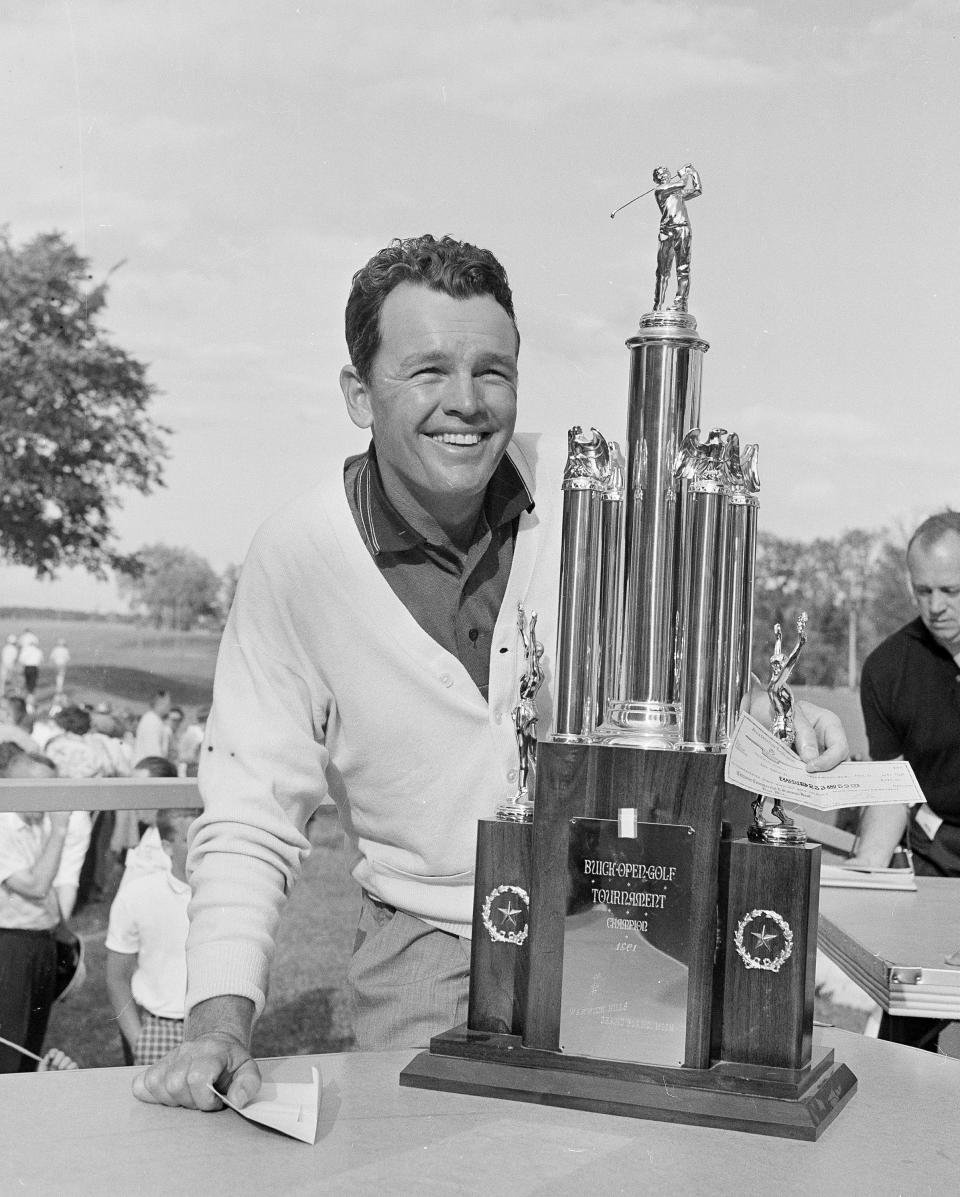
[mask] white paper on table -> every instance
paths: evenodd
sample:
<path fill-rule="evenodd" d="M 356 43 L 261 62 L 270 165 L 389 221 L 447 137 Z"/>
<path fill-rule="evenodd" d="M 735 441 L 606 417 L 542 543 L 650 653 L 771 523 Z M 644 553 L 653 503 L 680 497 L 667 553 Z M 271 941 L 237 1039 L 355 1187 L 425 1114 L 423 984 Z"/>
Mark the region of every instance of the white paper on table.
<path fill-rule="evenodd" d="M 876 889 L 917 892 L 917 886 L 913 868 L 879 868 L 822 863 L 820 874 L 821 887 Z"/>
<path fill-rule="evenodd" d="M 911 767 L 906 761 L 864 762 L 846 762 L 825 773 L 807 773 L 801 758 L 750 715 L 745 713 L 739 718 L 727 751 L 725 780 L 751 792 L 824 811 L 848 807 L 891 804 L 914 805 L 925 802 L 924 797 Z"/>
<path fill-rule="evenodd" d="M 243 1108 L 238 1108 L 217 1090 L 213 1090 L 224 1103 L 244 1118 L 272 1129 L 311 1145 L 316 1142 L 322 1087 L 319 1069 L 311 1066 L 311 1082 L 263 1082 L 257 1096 Z"/>

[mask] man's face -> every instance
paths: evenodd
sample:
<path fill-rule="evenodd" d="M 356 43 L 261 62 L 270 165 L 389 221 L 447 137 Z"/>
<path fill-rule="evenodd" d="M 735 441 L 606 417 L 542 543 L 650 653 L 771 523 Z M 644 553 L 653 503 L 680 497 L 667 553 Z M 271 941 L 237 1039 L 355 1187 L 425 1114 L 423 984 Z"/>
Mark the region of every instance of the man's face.
<path fill-rule="evenodd" d="M 953 655 L 960 653 L 960 535 L 949 532 L 931 544 L 914 544 L 908 555 L 908 566 L 913 591 L 922 621 L 937 641 Z"/>
<path fill-rule="evenodd" d="M 166 695 L 157 697 L 154 703 L 154 711 L 162 718 L 166 718 L 170 710 L 171 704 L 171 698 Z"/>
<path fill-rule="evenodd" d="M 388 495 L 415 527 L 418 508 L 442 523 L 478 506 L 513 433 L 516 415 L 517 369 L 517 335 L 510 317 L 490 294 L 460 300 L 422 286 L 402 284 L 388 294 L 380 314 L 381 344 L 372 363 L 370 382 L 362 383 L 350 366 L 340 376 L 351 417 L 360 427 L 371 427 L 378 460 Z"/>

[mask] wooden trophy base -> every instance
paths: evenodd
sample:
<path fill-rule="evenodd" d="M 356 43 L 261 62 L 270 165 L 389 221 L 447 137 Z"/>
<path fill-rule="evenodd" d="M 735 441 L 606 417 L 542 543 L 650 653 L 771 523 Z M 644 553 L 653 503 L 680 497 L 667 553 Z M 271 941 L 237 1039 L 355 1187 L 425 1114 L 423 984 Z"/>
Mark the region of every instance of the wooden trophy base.
<path fill-rule="evenodd" d="M 834 1062 L 833 1050 L 824 1050 L 804 1069 L 774 1068 L 719 1062 L 706 1069 L 670 1068 L 577 1056 L 523 1047 L 520 1036 L 472 1032 L 464 1025 L 432 1038 L 429 1050 L 418 1055 L 400 1074 L 400 1085 L 573 1108 L 620 1116 L 706 1126 L 808 1141 L 816 1140 L 856 1091 L 856 1079 L 845 1065 Z"/>
<path fill-rule="evenodd" d="M 748 846 L 743 860 L 725 844 L 720 878 L 721 825 L 728 806 L 721 755 L 546 742 L 539 745 L 534 824 L 480 822 L 478 838 L 469 1022 L 437 1036 L 400 1074 L 402 1085 L 562 1106 L 624 1116 L 724 1128 L 815 1141 L 856 1090 L 856 1077 L 828 1051 L 810 1054 L 812 971 L 805 974 L 817 925 L 813 852 Z M 729 937 L 717 913 L 747 901 L 766 908 L 781 890 L 783 868 L 792 862 L 799 872 L 792 905 L 784 910 L 798 946 L 772 1003 L 763 1006 L 752 990 L 742 1019 L 733 1007 L 745 994 L 742 979 L 717 967 L 717 950 Z M 682 960 L 687 971 L 683 1002 L 650 1017 L 655 1041 L 637 1039 L 632 1010 L 618 1023 L 602 1017 L 605 1006 L 568 1000 L 594 967 L 583 943 L 606 963 L 592 983 L 611 987 L 598 1001 L 630 1002 L 641 979 L 630 971 L 640 952 L 618 952 L 623 912 L 672 908 L 674 921 L 650 926 L 647 968 L 663 967 L 663 990 L 651 1000 L 663 1002 L 673 974 L 661 962 Z M 658 899 L 652 878 L 641 883 L 643 904 L 631 907 L 631 881 L 617 881 L 616 898 L 589 897 L 604 913 L 583 939 L 581 888 L 571 890 L 589 864 L 610 863 L 612 878 L 648 867 L 634 847 L 644 835 L 680 879 Z M 772 938 L 762 921 L 740 929 L 751 945 Z M 620 813 L 635 815 L 634 836 L 620 830 Z M 564 1007 L 565 955 L 573 978 Z M 750 866 L 747 889 L 740 887 L 740 866 Z M 678 1044 L 672 1036 L 678 1022 L 683 1037 Z M 613 922 L 615 935 L 604 937 L 604 927 Z M 786 1016 L 796 1027 L 787 1034 L 783 1026 Z"/>

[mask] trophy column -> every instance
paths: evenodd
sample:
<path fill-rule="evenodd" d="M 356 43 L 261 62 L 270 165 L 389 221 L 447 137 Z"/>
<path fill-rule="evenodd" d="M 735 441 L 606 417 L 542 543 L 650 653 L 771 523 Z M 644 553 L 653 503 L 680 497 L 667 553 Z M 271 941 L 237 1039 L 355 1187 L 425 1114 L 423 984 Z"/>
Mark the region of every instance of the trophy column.
<path fill-rule="evenodd" d="M 680 484 L 674 472 L 682 437 L 699 424 L 702 357 L 710 346 L 696 333 L 696 319 L 686 311 L 664 310 L 643 315 L 638 332 L 626 343 L 630 350 L 625 527 L 623 650 L 615 701 L 610 702 L 601 732 L 602 743 L 673 749 L 681 739 L 680 706 L 675 677 L 674 660 L 680 556 L 677 515 Z"/>

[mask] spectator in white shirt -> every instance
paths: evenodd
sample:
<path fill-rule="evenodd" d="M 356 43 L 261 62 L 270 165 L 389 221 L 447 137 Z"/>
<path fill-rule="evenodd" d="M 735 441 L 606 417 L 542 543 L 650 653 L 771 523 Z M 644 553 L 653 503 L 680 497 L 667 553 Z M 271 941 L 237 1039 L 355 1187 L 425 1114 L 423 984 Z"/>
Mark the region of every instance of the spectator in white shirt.
<path fill-rule="evenodd" d="M 13 677 L 15 672 L 19 654 L 19 648 L 16 636 L 10 633 L 0 651 L 0 696 L 5 695 L 7 685 Z"/>
<path fill-rule="evenodd" d="M 54 883 L 64 849 L 70 813 L 29 811 L 16 813 L 0 812 L 0 1022 L 4 1037 L 39 1056 L 56 990 L 56 949 L 53 933 L 61 918 Z M 0 777 L 28 780 L 51 779 L 56 773 L 53 763 L 40 756 L 25 753 L 13 743 L 0 744 Z M 0 1044 L 0 1072 L 35 1071 L 36 1061 Z"/>
<path fill-rule="evenodd" d="M 119 891 L 111 908 L 107 938 L 106 984 L 125 1045 L 125 1054 L 138 1066 L 155 1063 L 182 1041 L 186 982 L 186 945 L 190 891 L 186 878 L 187 834 L 196 812 L 190 810 L 169 809 L 157 811 L 156 828 L 164 854 L 169 858 L 169 869 L 154 869 L 131 879 Z"/>
<path fill-rule="evenodd" d="M 50 661 L 56 672 L 55 689 L 58 694 L 64 692 L 66 670 L 70 660 L 70 654 L 65 641 L 63 638 L 57 640 L 55 645 L 50 654 Z"/>
<path fill-rule="evenodd" d="M 140 718 L 137 727 L 133 757 L 135 761 L 152 756 L 168 757 L 170 742 L 171 730 L 166 718 L 171 708 L 171 699 L 168 692 L 161 690 L 155 694 L 150 707 Z"/>

